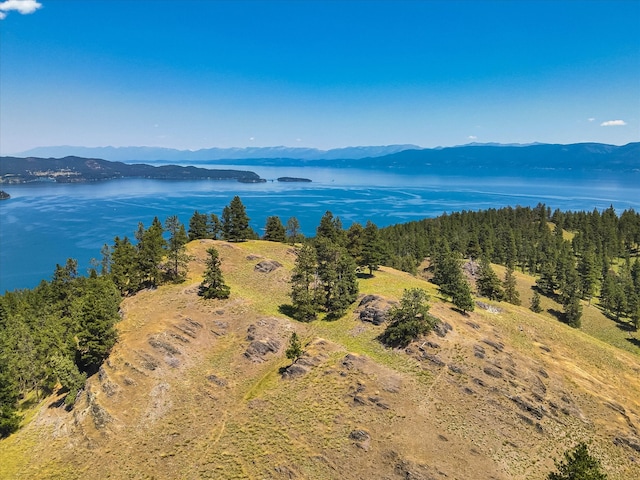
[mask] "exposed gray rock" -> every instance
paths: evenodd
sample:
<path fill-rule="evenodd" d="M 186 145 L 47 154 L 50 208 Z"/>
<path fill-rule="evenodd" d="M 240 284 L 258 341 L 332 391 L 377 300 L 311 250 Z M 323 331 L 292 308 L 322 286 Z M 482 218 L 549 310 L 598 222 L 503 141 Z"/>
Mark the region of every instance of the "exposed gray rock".
<path fill-rule="evenodd" d="M 213 375 L 209 375 L 205 378 L 211 382 L 221 387 L 223 387 L 227 385 L 228 384 L 227 380 L 224 379 L 212 374 Z"/>
<path fill-rule="evenodd" d="M 440 337 L 444 337 L 446 336 L 448 332 L 453 330 L 453 328 L 450 324 L 446 322 L 438 321 L 435 325 L 433 331 Z"/>
<path fill-rule="evenodd" d="M 305 366 L 300 365 L 296 363 L 297 364 L 293 364 L 286 368 L 282 374 L 282 379 L 291 379 L 303 376 L 309 371 Z"/>
<path fill-rule="evenodd" d="M 492 347 L 496 350 L 500 352 L 504 351 L 504 344 L 495 341 L 490 339 L 483 339 L 482 342 Z"/>
<path fill-rule="evenodd" d="M 539 420 L 542 419 L 546 412 L 542 405 L 536 406 L 532 404 L 526 400 L 518 396 L 509 397 L 520 409 L 530 414 Z"/>
<path fill-rule="evenodd" d="M 265 361 L 263 357 L 269 353 L 275 353 L 279 351 L 280 347 L 280 341 L 268 338 L 263 340 L 255 340 L 250 343 L 245 352 L 244 356 L 255 362 L 260 362 Z"/>
<path fill-rule="evenodd" d="M 489 312 L 490 313 L 496 313 L 494 314 L 502 313 L 503 309 L 499 307 L 492 305 L 489 304 L 482 301 L 475 301 L 476 305 L 480 308 Z"/>
<path fill-rule="evenodd" d="M 352 431 L 349 435 L 350 439 L 354 440 L 356 446 L 366 451 L 368 451 L 370 447 L 371 438 L 369 433 L 361 429 Z"/>
<path fill-rule="evenodd" d="M 179 350 L 161 337 L 165 336 L 161 334 L 157 334 L 149 337 L 148 340 L 149 345 L 156 349 L 161 351 L 167 354 L 172 356 L 181 354 L 180 350 Z"/>
<path fill-rule="evenodd" d="M 284 478 L 292 480 L 298 478 L 297 474 L 291 469 L 289 467 L 282 465 L 284 466 L 278 466 L 274 468 L 275 472 L 279 474 L 282 478 Z"/>
<path fill-rule="evenodd" d="M 495 378 L 502 378 L 503 376 L 502 372 L 494 368 L 490 367 L 485 367 L 483 370 L 485 374 Z"/>
<path fill-rule="evenodd" d="M 358 429 L 360 430 L 355 430 L 350 433 L 349 436 L 352 440 L 359 441 L 364 441 L 370 439 L 370 437 L 369 433 L 364 430 Z"/>
<path fill-rule="evenodd" d="M 640 453 L 640 439 L 636 438 L 626 437 L 620 436 L 616 436 L 613 441 L 614 444 L 618 446 L 626 446 Z"/>
<path fill-rule="evenodd" d="M 391 304 L 381 296 L 375 295 L 366 295 L 361 300 L 358 307 L 359 313 L 359 317 L 361 321 L 369 322 L 375 325 L 382 325 L 386 320 L 386 316 Z"/>
<path fill-rule="evenodd" d="M 282 267 L 282 264 L 274 260 L 264 260 L 255 265 L 254 270 L 261 273 L 270 273 L 278 268 Z"/>
<path fill-rule="evenodd" d="M 141 365 L 144 369 L 148 370 L 153 371 L 158 368 L 159 364 L 156 358 L 149 354 L 143 351 L 139 352 L 136 352 L 139 357 L 141 361 Z"/>
<path fill-rule="evenodd" d="M 443 367 L 445 366 L 445 362 L 443 361 L 435 355 L 424 353 L 422 357 L 428 360 L 432 363 L 439 367 Z"/>

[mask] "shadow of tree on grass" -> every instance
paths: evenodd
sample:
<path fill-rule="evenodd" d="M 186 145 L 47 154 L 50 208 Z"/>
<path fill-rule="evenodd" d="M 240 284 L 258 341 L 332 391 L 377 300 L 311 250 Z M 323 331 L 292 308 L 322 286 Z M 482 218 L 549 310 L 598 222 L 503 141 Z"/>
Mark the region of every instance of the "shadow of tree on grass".
<path fill-rule="evenodd" d="M 295 309 L 293 305 L 287 304 L 281 304 L 283 305 L 279 305 L 278 310 L 280 313 L 290 318 L 295 319 Z"/>

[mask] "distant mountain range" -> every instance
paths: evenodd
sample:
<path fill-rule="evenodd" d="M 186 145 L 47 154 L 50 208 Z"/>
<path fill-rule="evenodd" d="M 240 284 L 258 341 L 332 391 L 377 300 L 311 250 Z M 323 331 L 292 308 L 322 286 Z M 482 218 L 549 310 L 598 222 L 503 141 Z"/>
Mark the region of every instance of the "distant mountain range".
<path fill-rule="evenodd" d="M 309 166 L 339 168 L 353 168 L 423 174 L 456 175 L 471 171 L 478 173 L 485 171 L 491 174 L 516 174 L 522 171 L 548 172 L 551 176 L 555 170 L 592 172 L 603 171 L 640 173 L 640 142 L 620 146 L 592 143 L 586 143 L 565 145 L 557 144 L 507 145 L 479 145 L 475 144 L 453 147 L 426 149 L 408 149 L 385 155 L 348 159 L 261 158 L 238 160 L 215 160 L 216 165 L 241 164 L 249 167 L 262 166 Z"/>
<path fill-rule="evenodd" d="M 337 168 L 354 168 L 384 170 L 425 174 L 462 174 L 466 170 L 477 172 L 516 172 L 524 170 L 549 171 L 590 171 L 640 172 L 640 141 L 622 146 L 595 143 L 561 144 L 500 145 L 492 144 L 472 144 L 454 147 L 426 149 L 410 145 L 351 147 L 324 151 L 306 148 L 271 147 L 259 148 L 207 149 L 195 151 L 186 151 L 147 147 L 42 147 L 23 153 L 31 157 L 37 153 L 40 157 L 64 155 L 72 151 L 77 155 L 129 163 L 142 162 L 161 164 L 172 163 L 214 163 L 218 165 L 277 166 L 317 166 Z"/>
<path fill-rule="evenodd" d="M 368 168 L 384 167 L 398 170 L 403 169 L 426 171 L 437 170 L 463 173 L 464 169 L 474 170 L 509 171 L 534 170 L 555 170 L 594 171 L 603 170 L 621 172 L 640 172 L 640 142 L 620 146 L 592 143 L 585 143 L 564 145 L 558 144 L 534 144 L 526 146 L 509 146 L 471 145 L 439 149 L 407 150 L 379 158 L 367 159 Z"/>
<path fill-rule="evenodd" d="M 13 155 L 19 157 L 52 157 L 59 158 L 69 156 L 75 156 L 127 162 L 136 161 L 171 161 L 175 162 L 192 161 L 263 159 L 288 158 L 308 160 L 314 160 L 357 159 L 369 157 L 377 157 L 412 149 L 422 148 L 415 145 L 392 145 L 388 146 L 372 146 L 350 147 L 327 150 L 308 148 L 278 146 L 272 147 L 224 148 L 212 148 L 196 150 L 182 150 L 154 147 L 98 147 L 64 146 L 39 147 Z"/>

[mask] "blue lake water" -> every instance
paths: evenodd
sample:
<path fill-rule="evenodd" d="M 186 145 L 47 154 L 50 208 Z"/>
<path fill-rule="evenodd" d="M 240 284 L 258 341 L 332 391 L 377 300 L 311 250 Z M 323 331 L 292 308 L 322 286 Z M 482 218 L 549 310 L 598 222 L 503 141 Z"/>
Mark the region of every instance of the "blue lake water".
<path fill-rule="evenodd" d="M 312 235 L 322 215 L 328 210 L 340 217 L 346 229 L 352 222 L 364 223 L 370 219 L 380 227 L 435 216 L 444 212 L 498 208 L 511 205 L 534 206 L 541 201 L 553 209 L 572 210 L 604 209 L 613 204 L 617 212 L 640 206 L 640 173 L 601 176 L 566 174 L 560 179 L 552 172 L 525 178 L 494 173 L 480 176 L 475 172 L 471 175 L 406 175 L 350 169 L 237 166 L 242 169 L 254 171 L 267 180 L 282 176 L 298 176 L 312 179 L 314 183 L 279 183 L 245 184 L 223 181 L 163 181 L 136 179 L 116 180 L 89 184 L 38 183 L 2 186 L 13 198 L 0 202 L 0 291 L 34 287 L 42 279 L 49 279 L 57 262 L 62 264 L 70 257 L 77 258 L 82 272 L 87 269 L 91 258 L 99 258 L 101 245 L 112 244 L 115 236 L 133 236 L 139 221 L 148 226 L 155 215 L 163 221 L 167 216 L 177 214 L 186 226 L 194 210 L 219 214 L 235 195 L 240 195 L 255 231 L 262 232 L 267 215 L 279 215 L 284 223 L 291 216 L 297 217 L 305 234 Z"/>

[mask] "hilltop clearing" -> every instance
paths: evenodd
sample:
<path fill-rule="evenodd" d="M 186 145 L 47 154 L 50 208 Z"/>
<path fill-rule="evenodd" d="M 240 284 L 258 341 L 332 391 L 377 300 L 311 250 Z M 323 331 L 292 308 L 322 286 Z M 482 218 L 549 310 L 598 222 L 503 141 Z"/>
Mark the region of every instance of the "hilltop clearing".
<path fill-rule="evenodd" d="M 119 478 L 428 479 L 542 479 L 553 469 L 553 460 L 581 440 L 591 441 L 590 448 L 612 479 L 640 478 L 640 356 L 610 345 L 527 308 L 500 303 L 498 309 L 479 309 L 465 316 L 439 300 L 433 284 L 387 267 L 359 279 L 361 298 L 341 319 L 300 324 L 281 313 L 289 302 L 289 280 L 296 253 L 290 245 L 260 241 L 233 243 L 198 239 L 187 246 L 192 259 L 186 282 L 142 291 L 123 300 L 119 340 L 101 370 L 90 379 L 71 412 L 64 409 L 60 396 L 49 397 L 29 410 L 22 429 L 0 442 L 1 478 Z M 376 339 L 385 328 L 374 319 L 411 287 L 421 287 L 431 294 L 431 313 L 441 321 L 433 333 L 401 350 L 386 349 Z M 231 295 L 228 300 L 203 300 L 197 293 L 207 259 L 206 248 L 216 246 Z M 305 352 L 292 369 L 284 354 L 293 331 L 301 338 Z M 534 279 L 525 275 L 516 276 L 524 305 Z"/>

